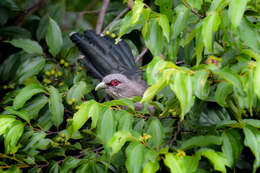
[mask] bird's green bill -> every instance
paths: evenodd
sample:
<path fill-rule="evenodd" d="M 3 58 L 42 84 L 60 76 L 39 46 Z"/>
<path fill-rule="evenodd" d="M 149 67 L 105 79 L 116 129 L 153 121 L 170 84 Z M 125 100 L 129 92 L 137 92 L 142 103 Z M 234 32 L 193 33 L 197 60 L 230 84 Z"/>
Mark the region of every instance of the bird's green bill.
<path fill-rule="evenodd" d="M 106 87 L 106 86 L 105 82 L 102 82 L 100 83 L 96 86 L 95 91 L 102 89 L 105 89 Z"/>

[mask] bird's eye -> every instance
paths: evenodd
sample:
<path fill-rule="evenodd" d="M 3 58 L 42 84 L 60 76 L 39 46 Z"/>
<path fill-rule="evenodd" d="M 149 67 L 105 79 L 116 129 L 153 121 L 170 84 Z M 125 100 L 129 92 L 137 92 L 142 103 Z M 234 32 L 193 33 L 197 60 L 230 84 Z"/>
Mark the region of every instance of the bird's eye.
<path fill-rule="evenodd" d="M 111 86 L 116 86 L 120 84 L 121 82 L 115 79 L 113 80 L 109 83 Z"/>

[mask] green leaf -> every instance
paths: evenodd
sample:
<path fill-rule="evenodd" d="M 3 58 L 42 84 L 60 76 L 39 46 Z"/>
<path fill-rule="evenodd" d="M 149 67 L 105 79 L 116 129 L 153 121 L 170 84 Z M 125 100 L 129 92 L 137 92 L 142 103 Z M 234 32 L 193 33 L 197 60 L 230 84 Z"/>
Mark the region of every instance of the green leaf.
<path fill-rule="evenodd" d="M 160 167 L 158 162 L 157 161 L 153 163 L 154 162 L 148 161 L 145 165 L 143 171 L 143 173 L 156 173 L 159 169 Z"/>
<path fill-rule="evenodd" d="M 133 142 L 127 147 L 126 152 L 126 167 L 129 173 L 137 173 L 141 172 L 142 166 L 143 166 L 144 158 L 144 149 L 145 149 L 144 145 L 136 143 L 137 142 Z"/>
<path fill-rule="evenodd" d="M 30 117 L 30 119 L 35 119 L 37 118 L 40 111 L 48 102 L 48 98 L 47 97 L 43 95 L 40 95 L 34 98 L 24 105 L 24 109 L 29 113 Z"/>
<path fill-rule="evenodd" d="M 114 100 L 107 102 L 104 103 L 104 105 L 109 106 L 124 106 L 132 110 L 133 112 L 135 108 L 134 105 L 133 101 L 126 98 L 121 98 L 118 100 Z"/>
<path fill-rule="evenodd" d="M 74 157 L 68 156 L 70 157 L 66 157 L 66 158 L 63 162 L 61 168 L 61 173 L 65 173 L 69 172 L 78 166 L 80 166 L 78 165 L 82 162 L 81 161 L 80 159 L 75 159 Z"/>
<path fill-rule="evenodd" d="M 45 92 L 44 88 L 40 85 L 36 84 L 32 84 L 30 85 L 29 85 L 20 90 L 20 91 L 14 99 L 13 106 L 14 109 L 18 109 L 22 107 L 25 103 L 27 101 L 33 96 L 39 93 Z"/>
<path fill-rule="evenodd" d="M 164 130 L 160 121 L 156 117 L 152 117 L 150 120 L 149 124 L 148 125 L 147 133 L 151 135 L 151 137 L 148 142 L 149 142 L 149 144 L 153 147 L 158 149 L 162 144 L 163 142 L 163 140 L 165 136 Z"/>
<path fill-rule="evenodd" d="M 260 128 L 260 120 L 254 119 L 244 119 L 240 122 L 247 124 L 248 124 L 256 128 Z"/>
<path fill-rule="evenodd" d="M 38 120 L 37 123 L 38 121 L 39 127 L 40 127 L 45 130 L 49 130 L 52 126 L 53 124 L 51 120 L 51 114 L 49 109 L 47 108 L 49 107 L 45 107 L 45 108 L 42 112 L 41 110 L 41 115 Z"/>
<path fill-rule="evenodd" d="M 135 2 L 134 0 L 134 6 L 132 10 L 133 14 L 131 20 L 131 24 L 135 24 L 138 20 L 141 15 L 145 4 L 140 0 L 136 0 Z"/>
<path fill-rule="evenodd" d="M 12 122 L 9 129 L 5 131 L 4 137 L 5 151 L 6 154 L 13 154 L 17 152 L 18 148 L 20 148 L 19 144 L 17 147 L 17 145 L 18 141 L 22 135 L 24 130 L 24 125 L 21 121 L 15 120 L 17 121 Z"/>
<path fill-rule="evenodd" d="M 143 95 L 143 99 L 142 97 L 141 103 L 147 102 L 151 101 L 156 94 L 162 89 L 166 87 L 167 83 L 164 81 L 162 81 L 158 80 L 157 83 L 151 86 L 147 89 L 146 90 L 144 94 Z"/>
<path fill-rule="evenodd" d="M 104 145 L 105 149 L 106 148 L 109 141 L 112 137 L 115 131 L 116 127 L 116 122 L 114 116 L 113 111 L 109 109 L 106 109 L 105 111 L 100 117 L 98 121 L 97 128 L 97 135 Z"/>
<path fill-rule="evenodd" d="M 200 156 L 196 154 L 197 155 L 191 156 L 185 156 L 183 159 L 184 166 L 186 170 L 186 173 L 192 172 L 196 172 L 197 173 L 196 171 L 197 171 L 199 163 L 199 161 L 201 158 Z"/>
<path fill-rule="evenodd" d="M 215 169 L 215 170 L 219 171 L 223 173 L 226 173 L 226 169 L 225 166 L 228 165 L 228 161 L 227 160 L 223 155 L 222 153 L 214 151 L 215 150 L 209 149 L 201 149 L 197 151 L 196 154 L 200 154 L 200 155 L 205 157 L 209 159 L 209 160 L 213 165 Z"/>
<path fill-rule="evenodd" d="M 160 13 L 165 15 L 167 16 L 170 21 L 173 15 L 173 9 L 172 11 L 173 7 L 173 1 L 171 0 L 155 0 L 155 2 L 154 3 L 159 6 L 160 6 Z"/>
<path fill-rule="evenodd" d="M 0 135 L 4 134 L 6 129 L 15 121 L 16 121 L 15 116 L 9 115 L 0 115 Z"/>
<path fill-rule="evenodd" d="M 224 107 L 226 107 L 229 105 L 226 102 L 227 97 L 233 92 L 233 88 L 232 85 L 226 82 L 222 82 L 217 85 L 217 89 L 215 93 L 215 97 L 218 104 Z"/>
<path fill-rule="evenodd" d="M 188 21 L 190 14 L 190 9 L 181 4 L 179 5 L 175 8 L 176 12 L 176 18 L 175 16 L 172 22 L 171 29 L 171 39 L 176 39 L 179 34 L 184 31 L 184 30 L 187 26 L 188 25 Z"/>
<path fill-rule="evenodd" d="M 256 62 L 256 65 L 253 76 L 253 81 L 254 91 L 255 93 L 258 97 L 260 100 L 260 84 L 259 86 L 260 82 L 260 60 Z"/>
<path fill-rule="evenodd" d="M 246 5 L 249 0 L 231 0 L 231 2 L 229 8 L 229 13 L 231 16 L 230 15 L 232 25 L 235 27 L 239 26 L 241 20 L 243 16 L 244 12 L 246 8 Z"/>
<path fill-rule="evenodd" d="M 204 46 L 205 46 L 208 52 L 212 52 L 212 44 L 213 38 L 212 40 L 213 33 L 217 31 L 219 26 L 221 22 L 220 16 L 219 15 L 217 11 L 213 11 L 215 12 L 212 12 L 206 17 L 202 26 L 202 34 Z"/>
<path fill-rule="evenodd" d="M 35 75 L 36 75 L 44 68 L 45 64 L 45 58 L 41 56 L 33 56 L 26 58 L 26 59 L 19 67 L 16 72 L 16 76 L 15 77 L 18 81 L 21 85 L 22 84 L 24 80 Z"/>
<path fill-rule="evenodd" d="M 203 0 L 187 0 L 187 3 L 191 5 L 192 8 L 195 8 L 199 10 L 201 9 L 201 6 L 203 2 Z"/>
<path fill-rule="evenodd" d="M 194 76 L 195 88 L 195 95 L 202 100 L 203 100 L 207 99 L 210 90 L 209 83 L 207 80 L 209 75 L 209 71 L 207 71 L 199 70 L 198 72 L 197 70 Z"/>
<path fill-rule="evenodd" d="M 243 147 L 241 136 L 239 132 L 235 130 L 230 130 L 228 131 L 223 133 L 222 135 L 223 141 L 222 150 L 227 159 L 228 163 L 228 165 L 233 169 L 242 151 Z"/>
<path fill-rule="evenodd" d="M 118 131 L 130 131 L 132 130 L 132 126 L 134 121 L 133 115 L 129 113 L 126 111 L 119 111 L 117 112 L 116 113 L 116 117 L 119 117 L 118 124 Z"/>
<path fill-rule="evenodd" d="M 126 142 L 130 140 L 130 138 L 128 138 L 132 135 L 129 132 L 125 131 L 119 131 L 115 133 L 114 133 L 113 137 L 110 140 L 108 144 L 108 146 L 112 148 L 112 153 L 111 153 L 112 155 L 120 151 L 123 146 Z"/>
<path fill-rule="evenodd" d="M 173 153 L 168 153 L 165 155 L 164 164 L 170 169 L 171 173 L 186 173 L 185 167 L 183 162 L 183 158 L 182 160 L 181 158 L 177 156 L 172 154 Z"/>
<path fill-rule="evenodd" d="M 41 131 L 38 131 L 34 133 L 33 134 L 28 141 L 25 142 L 27 142 L 22 151 L 27 152 L 34 149 L 38 149 L 36 148 L 38 143 L 43 139 L 44 139 L 46 135 L 45 133 Z"/>
<path fill-rule="evenodd" d="M 255 52 L 260 53 L 260 33 L 256 30 L 258 29 L 254 28 L 250 22 L 244 18 L 242 18 L 238 29 L 239 29 L 239 35 L 241 39 L 248 47 L 252 48 Z M 244 0 L 246 1 L 248 0 Z"/>
<path fill-rule="evenodd" d="M 16 110 L 12 107 L 8 106 L 9 107 L 5 107 L 5 111 L 6 110 L 11 114 L 16 115 L 24 120 L 28 123 L 29 123 L 31 118 L 28 112 L 27 111 L 22 109 L 18 111 Z"/>
<path fill-rule="evenodd" d="M 228 5 L 230 1 L 228 0 L 213 0 L 210 6 L 210 9 L 207 11 L 213 11 L 217 10 L 218 11 L 222 10 Z"/>
<path fill-rule="evenodd" d="M 54 56 L 56 56 L 60 51 L 62 47 L 63 43 L 62 35 L 59 27 L 55 21 L 53 19 L 49 18 L 49 23 L 46 35 L 46 40 L 50 53 Z"/>
<path fill-rule="evenodd" d="M 50 95 L 49 102 L 49 107 L 51 114 L 51 119 L 54 125 L 58 128 L 63 121 L 64 120 L 63 115 L 64 117 L 64 107 L 62 103 L 62 97 L 58 90 L 55 87 L 51 86 L 50 85 L 49 91 Z"/>
<path fill-rule="evenodd" d="M 82 99 L 86 93 L 87 95 L 87 84 L 83 81 L 79 81 L 81 82 L 78 82 L 71 87 L 67 94 L 66 99 L 66 100 L 68 103 L 74 99 L 75 99 L 76 103 L 77 102 L 81 101 L 81 97 Z"/>
<path fill-rule="evenodd" d="M 159 55 L 162 53 L 163 43 L 163 32 L 162 32 L 160 27 L 157 21 L 158 20 L 152 19 L 150 21 L 149 19 L 148 27 L 147 25 L 148 29 L 146 35 L 144 37 L 145 45 L 147 46 L 154 56 Z"/>
<path fill-rule="evenodd" d="M 159 14 L 158 17 L 158 23 L 161 27 L 163 34 L 169 43 L 170 39 L 170 30 L 169 21 L 166 15 L 162 14 Z"/>
<path fill-rule="evenodd" d="M 247 126 L 243 128 L 244 133 L 245 137 L 245 138 L 244 142 L 245 146 L 249 147 L 253 154 L 254 154 L 255 158 L 254 164 L 253 167 L 253 172 L 255 173 L 258 167 L 259 169 L 260 165 L 260 131 L 254 127 L 247 125 Z"/>
<path fill-rule="evenodd" d="M 226 69 L 217 70 L 215 73 L 217 74 L 230 83 L 236 88 L 238 89 L 240 95 L 242 95 L 242 96 L 246 94 L 244 93 L 242 85 L 240 78 L 240 77 L 237 73 L 233 72 L 230 68 L 224 68 Z"/>
<path fill-rule="evenodd" d="M 74 114 L 73 118 L 72 127 L 73 125 L 73 130 L 74 132 L 81 128 L 90 117 L 92 118 L 92 121 L 91 128 L 95 128 L 96 126 L 99 114 L 100 107 L 99 107 L 98 103 L 93 100 L 92 100 L 85 102 L 81 104 L 78 111 Z"/>
<path fill-rule="evenodd" d="M 6 41 L 12 44 L 14 46 L 20 48 L 22 48 L 25 52 L 33 54 L 33 53 L 42 54 L 43 54 L 43 51 L 41 47 L 38 43 L 38 42 L 28 39 L 14 39 L 10 41 Z"/>
<path fill-rule="evenodd" d="M 163 60 L 162 59 L 160 56 L 154 56 L 152 60 L 148 65 L 146 69 L 147 82 L 150 86 L 151 85 L 155 84 L 158 79 L 159 74 L 161 69 L 163 69 L 167 64 L 167 62 Z"/>
<path fill-rule="evenodd" d="M 180 147 L 180 149 L 185 150 L 186 150 L 197 147 L 203 147 L 211 145 L 221 145 L 223 140 L 222 139 L 222 138 L 218 136 L 208 135 L 206 136 L 196 136 L 189 139 L 185 141 L 183 141 Z"/>
<path fill-rule="evenodd" d="M 190 110 L 194 103 L 194 98 L 192 88 L 192 83 L 190 74 L 189 74 L 186 72 L 180 71 L 176 71 L 174 78 L 174 83 L 172 83 L 171 82 L 170 87 L 174 92 L 178 99 L 180 103 L 182 112 L 181 115 L 180 119 L 181 121 L 184 119 L 184 115 Z"/>

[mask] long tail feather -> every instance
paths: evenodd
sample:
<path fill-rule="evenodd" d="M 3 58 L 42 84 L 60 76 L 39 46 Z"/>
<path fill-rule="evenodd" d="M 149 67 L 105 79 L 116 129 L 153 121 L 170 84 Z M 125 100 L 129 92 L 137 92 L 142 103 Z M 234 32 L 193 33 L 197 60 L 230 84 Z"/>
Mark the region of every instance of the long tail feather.
<path fill-rule="evenodd" d="M 86 63 L 90 63 L 90 66 L 85 65 L 85 67 L 89 69 L 92 73 L 96 73 L 95 76 L 103 76 L 114 73 L 124 73 L 136 75 L 137 68 L 130 48 L 127 43 L 122 40 L 117 44 L 115 44 L 115 40 L 107 36 L 102 36 L 97 34 L 92 30 L 86 30 L 84 33 L 85 37 L 78 33 L 72 33 L 70 36 L 71 40 L 78 46 L 80 50 L 85 56 L 87 60 L 83 61 Z"/>

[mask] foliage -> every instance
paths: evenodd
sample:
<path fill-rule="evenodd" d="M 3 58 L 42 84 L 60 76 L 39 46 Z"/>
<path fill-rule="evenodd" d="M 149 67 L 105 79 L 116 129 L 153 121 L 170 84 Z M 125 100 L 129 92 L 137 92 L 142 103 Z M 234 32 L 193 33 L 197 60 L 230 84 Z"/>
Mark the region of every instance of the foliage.
<path fill-rule="evenodd" d="M 143 67 L 144 77 L 150 86 L 141 98 L 135 98 L 106 101 L 103 91 L 93 92 L 98 80 L 91 77 L 77 62 L 78 50 L 69 39 L 69 32 L 75 30 L 79 31 L 95 27 L 98 14 L 88 14 L 89 10 L 101 9 L 102 1 L 58 1 L 42 0 L 36 1 L 0 0 L 0 39 L 1 55 L 0 76 L 1 80 L 0 131 L 0 172 L 7 172 L 145 172 L 163 172 L 168 171 L 173 173 L 210 172 L 256 172 L 260 170 L 260 60 L 260 2 L 256 0 L 182 0 L 126 1 L 131 8 L 127 14 L 111 26 L 109 34 L 113 37 L 116 32 L 118 41 L 122 36 L 128 42 L 136 57 L 144 46 L 152 52 L 144 57 L 144 62 L 152 56 L 152 61 Z M 127 6 L 122 1 L 116 0 L 110 2 L 105 18 L 105 27 Z M 154 115 L 149 115 L 147 109 L 140 111 L 134 111 L 134 101 L 152 105 L 157 109 Z M 129 109 L 121 109 L 120 104 Z"/>

